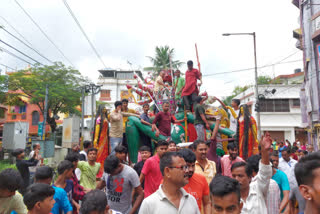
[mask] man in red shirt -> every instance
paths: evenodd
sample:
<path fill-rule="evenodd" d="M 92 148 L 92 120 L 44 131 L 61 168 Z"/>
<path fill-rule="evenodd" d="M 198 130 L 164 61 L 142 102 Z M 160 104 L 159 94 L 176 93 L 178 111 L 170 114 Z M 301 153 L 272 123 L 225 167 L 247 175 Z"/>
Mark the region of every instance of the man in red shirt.
<path fill-rule="evenodd" d="M 203 214 L 211 214 L 211 208 L 209 192 L 209 186 L 207 182 L 205 177 L 203 175 L 196 173 L 194 173 L 195 169 L 195 167 L 196 155 L 189 149 L 183 149 L 178 152 L 178 153 L 182 155 L 188 167 L 188 172 L 189 182 L 188 184 L 184 186 L 185 191 L 195 197 L 196 200 L 200 211 L 201 211 L 201 209 Z"/>
<path fill-rule="evenodd" d="M 168 142 L 164 140 L 161 140 L 157 142 L 156 153 L 153 157 L 148 158 L 145 162 L 141 172 L 140 178 L 140 182 L 141 184 L 144 180 L 144 196 L 145 198 L 157 191 L 161 182 L 162 178 L 162 175 L 160 169 L 160 158 L 166 153 L 168 146 Z"/>
<path fill-rule="evenodd" d="M 221 159 L 221 164 L 222 174 L 223 176 L 227 176 L 231 178 L 232 178 L 231 167 L 234 163 L 239 162 L 244 162 L 244 160 L 240 157 L 238 155 L 238 149 L 237 145 L 233 142 L 229 142 L 228 146 L 227 147 L 229 155 L 224 155 Z"/>
<path fill-rule="evenodd" d="M 180 123 L 184 121 L 184 119 L 180 120 L 174 120 L 172 116 L 169 111 L 169 102 L 164 102 L 162 106 L 163 109 L 164 110 L 156 114 L 154 121 L 153 119 L 152 127 L 152 131 L 155 131 L 156 129 L 156 137 L 158 137 L 160 133 L 161 134 L 165 136 L 170 137 L 171 135 L 171 123 Z M 158 124 L 158 127 L 155 125 Z"/>
<path fill-rule="evenodd" d="M 194 102 L 196 97 L 197 97 L 199 92 L 197 84 L 197 81 L 199 78 L 200 82 L 200 86 L 202 83 L 202 75 L 199 71 L 199 70 L 193 68 L 193 63 L 191 60 L 187 62 L 188 70 L 186 71 L 185 78 L 185 85 L 182 91 L 181 97 L 183 97 L 183 101 L 185 105 L 187 111 L 191 111 L 191 106 Z"/>

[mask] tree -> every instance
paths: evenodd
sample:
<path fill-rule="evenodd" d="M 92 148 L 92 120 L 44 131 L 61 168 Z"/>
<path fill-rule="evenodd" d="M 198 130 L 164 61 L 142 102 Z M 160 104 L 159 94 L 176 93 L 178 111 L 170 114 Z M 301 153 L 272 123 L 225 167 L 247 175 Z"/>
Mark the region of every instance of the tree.
<path fill-rule="evenodd" d="M 175 49 L 170 49 L 169 46 L 159 46 L 161 47 L 156 46 L 155 51 L 155 57 L 147 56 L 150 60 L 153 65 L 152 67 L 145 67 L 144 70 L 149 71 L 153 71 L 155 76 L 157 76 L 161 70 L 166 70 L 170 69 L 170 62 L 169 57 L 171 57 L 171 62 L 173 70 L 174 69 L 179 69 L 180 66 L 184 64 L 184 63 L 177 60 L 173 61 Z"/>
<path fill-rule="evenodd" d="M 4 103 L 5 102 L 6 94 L 8 87 L 8 76 L 6 75 L 1 75 L 0 73 L 0 103 Z"/>
<path fill-rule="evenodd" d="M 258 82 L 257 80 L 259 86 L 260 85 L 264 85 L 271 84 L 272 80 L 273 79 L 269 76 L 258 76 Z"/>
<path fill-rule="evenodd" d="M 38 105 L 40 111 L 44 114 L 45 94 L 47 84 L 49 88 L 47 122 L 50 126 L 53 133 L 56 129 L 55 117 L 58 113 L 81 114 L 76 108 L 80 104 L 81 90 L 78 88 L 86 82 L 78 70 L 73 70 L 75 69 L 65 67 L 62 63 L 56 63 L 51 66 L 43 66 L 37 65 L 29 70 L 23 70 L 13 73 L 9 76 L 9 89 L 13 91 L 17 91 L 21 90 L 22 93 L 8 93 L 8 102 L 12 104 L 18 102 L 17 97 L 22 96 L 29 98 L 29 103 Z"/>
<path fill-rule="evenodd" d="M 237 86 L 233 89 L 232 94 L 233 95 L 228 96 L 223 98 L 222 102 L 225 103 L 225 104 L 230 106 L 231 104 L 232 99 L 239 94 L 247 90 L 247 89 L 251 86 L 247 85 L 242 87 L 241 86 Z"/>

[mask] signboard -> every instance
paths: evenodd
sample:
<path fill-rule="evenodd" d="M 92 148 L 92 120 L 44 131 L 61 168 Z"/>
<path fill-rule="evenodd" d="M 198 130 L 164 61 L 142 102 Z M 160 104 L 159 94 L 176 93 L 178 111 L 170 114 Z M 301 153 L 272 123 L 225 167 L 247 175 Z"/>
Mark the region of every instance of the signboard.
<path fill-rule="evenodd" d="M 43 122 L 38 122 L 38 136 L 40 136 L 41 137 L 43 133 L 42 130 L 43 132 Z"/>
<path fill-rule="evenodd" d="M 316 17 L 313 21 L 312 19 L 312 36 L 316 31 L 320 30 L 320 16 Z"/>
<path fill-rule="evenodd" d="M 87 116 L 91 116 L 92 114 L 92 109 L 91 98 L 91 94 L 90 96 L 86 96 L 84 102 L 85 100 L 84 105 L 84 115 Z M 93 103 L 94 112 L 96 112 L 96 102 Z M 94 95 L 94 97 L 94 102 L 96 99 Z"/>
<path fill-rule="evenodd" d="M 63 120 L 63 132 L 62 143 L 62 147 L 67 148 L 71 148 L 72 143 L 79 143 L 80 131 L 80 118 L 78 117 L 73 117 L 71 118 L 67 118 Z"/>
<path fill-rule="evenodd" d="M 317 47 L 316 51 L 317 49 L 317 54 L 318 64 L 318 68 L 320 68 L 320 44 L 317 44 L 316 47 Z"/>

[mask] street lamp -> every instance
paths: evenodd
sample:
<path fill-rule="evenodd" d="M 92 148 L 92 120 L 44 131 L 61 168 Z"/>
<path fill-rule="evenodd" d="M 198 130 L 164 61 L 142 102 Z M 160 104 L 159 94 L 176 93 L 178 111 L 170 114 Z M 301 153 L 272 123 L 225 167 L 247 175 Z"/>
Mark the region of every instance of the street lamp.
<path fill-rule="evenodd" d="M 240 35 L 248 35 L 253 36 L 254 48 L 254 53 L 255 71 L 255 91 L 256 103 L 260 102 L 259 101 L 258 95 L 258 81 L 257 66 L 256 49 L 256 36 L 255 32 L 251 33 L 225 33 L 221 35 L 225 36 Z M 258 133 L 258 139 L 260 139 L 261 135 L 260 117 L 260 113 L 258 109 L 257 113 L 257 117 Z"/>

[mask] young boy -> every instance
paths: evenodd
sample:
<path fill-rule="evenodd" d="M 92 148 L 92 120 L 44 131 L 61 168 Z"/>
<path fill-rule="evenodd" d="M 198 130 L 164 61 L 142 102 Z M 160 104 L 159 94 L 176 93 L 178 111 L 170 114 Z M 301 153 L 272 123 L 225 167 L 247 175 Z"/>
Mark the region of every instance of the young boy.
<path fill-rule="evenodd" d="M 52 186 L 54 188 L 55 192 L 54 196 L 53 197 L 55 201 L 55 203 L 51 211 L 52 214 L 60 214 L 63 210 L 63 213 L 68 214 L 72 214 L 73 211 L 71 203 L 69 202 L 67 194 L 63 188 Z M 47 166 L 43 166 L 38 168 L 37 169 L 35 175 L 35 183 L 41 183 L 50 185 L 52 181 L 53 175 L 53 169 Z"/>
<path fill-rule="evenodd" d="M 23 184 L 23 181 L 19 172 L 13 169 L 9 168 L 8 169 L 4 169 L 0 174 L 0 213 L 10 213 L 14 211 L 20 214 L 26 214 L 27 210 L 23 202 L 23 197 L 16 191 L 21 188 Z"/>
<path fill-rule="evenodd" d="M 203 103 L 206 99 L 205 97 L 203 100 L 201 96 L 197 96 L 195 100 L 195 106 L 194 110 L 195 114 L 195 118 L 194 123 L 197 134 L 197 139 L 203 141 L 205 140 L 205 128 L 210 130 L 210 127 L 205 115 L 205 109 L 203 105 Z"/>
<path fill-rule="evenodd" d="M 140 175 L 145 162 L 151 155 L 150 148 L 146 146 L 141 146 L 143 147 L 140 147 L 139 151 L 141 155 L 141 158 L 142 160 L 134 165 L 134 169 L 137 173 L 139 177 Z M 144 187 L 144 183 L 143 181 L 141 185 L 142 187 L 143 189 Z"/>
<path fill-rule="evenodd" d="M 176 152 L 177 150 L 177 149 L 176 145 L 174 141 L 170 141 L 168 147 L 168 152 Z"/>
<path fill-rule="evenodd" d="M 22 149 L 17 149 L 12 152 L 12 154 L 15 158 L 16 156 L 16 166 L 21 175 L 21 176 L 23 180 L 22 194 L 30 184 L 30 176 L 29 167 L 32 166 L 36 166 L 38 162 L 38 158 L 39 150 L 35 150 L 34 154 L 32 158 L 28 160 L 24 160 L 25 156 L 24 150 Z"/>
<path fill-rule="evenodd" d="M 100 163 L 96 163 L 97 155 L 97 149 L 95 148 L 92 148 L 88 149 L 88 162 L 83 161 L 79 161 L 78 163 L 78 167 L 81 171 L 81 174 L 80 185 L 88 189 L 96 189 L 96 176 L 98 173 L 100 169 Z"/>
<path fill-rule="evenodd" d="M 145 198 L 157 191 L 162 180 L 162 175 L 160 169 L 160 165 L 159 165 L 161 157 L 167 152 L 168 146 L 168 142 L 164 140 L 161 140 L 157 142 L 156 153 L 152 158 L 147 159 L 142 169 L 140 176 L 140 183 L 145 182 L 144 184 Z"/>
<path fill-rule="evenodd" d="M 71 180 L 73 183 L 73 191 L 72 198 L 75 202 L 79 203 L 80 200 L 83 200 L 83 198 L 86 193 L 86 192 L 90 191 L 90 189 L 86 189 L 80 185 L 75 172 L 75 169 L 77 169 L 77 167 L 80 156 L 79 154 L 74 152 L 69 152 L 65 158 L 65 160 L 66 160 L 70 161 L 73 165 L 73 174 L 71 178 Z M 76 210 L 76 207 L 73 207 L 74 210 Z"/>
<path fill-rule="evenodd" d="M 81 214 L 110 214 L 113 212 L 110 210 L 109 209 L 107 197 L 105 193 L 99 190 L 92 190 L 85 196 L 80 210 Z"/>
<path fill-rule="evenodd" d="M 24 202 L 27 207 L 28 211 L 28 214 L 50 214 L 50 212 L 55 202 L 53 198 L 55 191 L 50 185 L 41 183 L 37 183 L 30 186 L 24 196 Z"/>
<path fill-rule="evenodd" d="M 72 162 L 68 161 L 69 160 L 64 160 L 59 164 L 57 169 L 59 174 L 54 184 L 54 186 L 62 188 L 66 191 L 68 198 L 69 202 L 78 209 L 80 208 L 78 204 L 72 199 L 73 191 L 73 183 L 71 179 L 73 175 L 73 166 Z"/>
<path fill-rule="evenodd" d="M 128 165 L 128 162 L 127 164 L 126 159 L 128 152 L 126 147 L 122 145 L 118 145 L 115 149 L 115 156 L 119 159 L 121 163 Z"/>
<path fill-rule="evenodd" d="M 143 112 L 140 116 L 141 123 L 145 125 L 153 127 L 152 126 L 149 116 L 148 115 L 148 114 L 150 107 L 149 109 L 149 104 L 144 104 L 143 107 Z M 142 131 L 141 133 L 141 140 L 144 146 L 148 146 L 149 148 L 153 147 L 151 145 L 151 138 L 143 133 Z"/>

